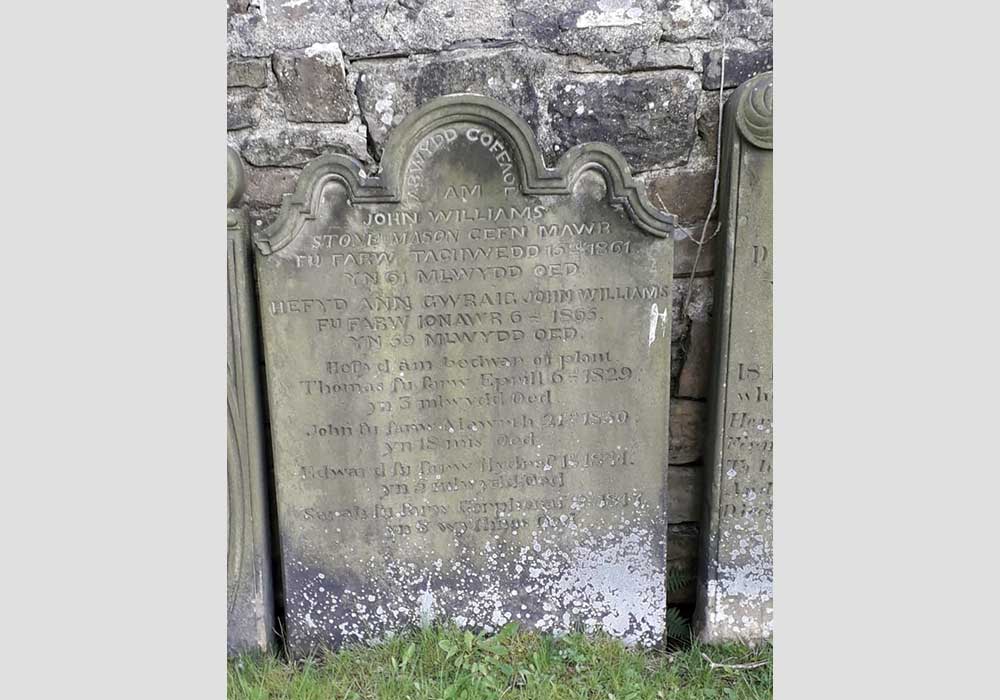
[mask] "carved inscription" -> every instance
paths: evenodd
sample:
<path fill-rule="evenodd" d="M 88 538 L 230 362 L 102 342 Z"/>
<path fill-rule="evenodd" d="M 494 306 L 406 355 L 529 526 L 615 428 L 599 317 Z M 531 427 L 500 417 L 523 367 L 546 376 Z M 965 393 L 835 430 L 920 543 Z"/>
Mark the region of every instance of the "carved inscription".
<path fill-rule="evenodd" d="M 722 422 L 717 434 L 720 444 L 718 470 L 719 474 L 716 525 L 713 531 L 715 564 L 714 579 L 709 579 L 707 593 L 714 607 L 708 611 L 706 631 L 721 639 L 739 637 L 741 633 L 756 636 L 769 636 L 773 578 L 771 547 L 772 517 L 772 472 L 773 436 L 772 413 L 771 312 L 772 270 L 769 257 L 760 253 L 770 247 L 770 228 L 746 226 L 735 238 L 733 253 L 731 310 L 729 314 L 728 351 Z"/>
<path fill-rule="evenodd" d="M 492 630 L 512 619 L 541 630 L 604 629 L 631 642 L 655 643 L 663 633 L 669 319 L 650 337 L 650 308 L 670 308 L 672 262 L 669 240 L 640 230 L 608 191 L 616 182 L 596 168 L 578 170 L 561 194 L 529 194 L 515 135 L 489 118 L 467 118 L 428 130 L 401 152 L 398 199 L 365 203 L 341 178 L 315 176 L 309 199 L 319 203 L 295 237 L 258 258 L 290 640 L 297 651 L 319 644 L 374 638 L 407 625 L 437 619 Z"/>
<path fill-rule="evenodd" d="M 733 94 L 726 106 L 725 121 L 724 195 L 722 213 L 723 235 L 719 235 L 719 281 L 717 389 L 713 398 L 709 502 L 705 522 L 705 552 L 697 615 L 701 638 L 713 642 L 770 637 L 772 629 L 773 574 L 772 543 L 772 460 L 774 440 L 772 417 L 772 226 L 771 75 L 766 74 L 750 80 Z"/>

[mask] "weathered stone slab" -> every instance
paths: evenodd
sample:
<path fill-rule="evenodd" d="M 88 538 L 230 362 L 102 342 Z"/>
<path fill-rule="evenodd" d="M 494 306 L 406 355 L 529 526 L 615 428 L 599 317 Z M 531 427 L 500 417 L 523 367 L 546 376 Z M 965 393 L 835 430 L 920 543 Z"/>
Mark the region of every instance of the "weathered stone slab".
<path fill-rule="evenodd" d="M 624 73 L 629 71 L 671 68 L 693 68 L 694 64 L 690 50 L 684 47 L 661 44 L 619 53 L 601 53 L 590 59 L 575 55 L 568 56 L 567 69 L 571 72 L 583 73 L 606 72 Z"/>
<path fill-rule="evenodd" d="M 566 148 L 588 140 L 604 140 L 618 147 L 636 170 L 679 165 L 687 162 L 695 136 L 695 125 L 698 97 L 696 75 L 689 71 L 663 71 L 658 73 L 623 76 L 601 74 L 556 81 L 550 95 L 548 107 L 554 133 L 560 146 Z"/>
<path fill-rule="evenodd" d="M 279 206 L 284 194 L 290 194 L 293 190 L 300 170 L 295 168 L 288 168 L 258 167 L 250 166 L 246 168 L 247 183 L 245 199 L 252 206 Z"/>
<path fill-rule="evenodd" d="M 228 154 L 227 230 L 228 338 L 227 367 L 228 386 L 227 461 L 228 482 L 227 499 L 228 529 L 228 622 L 227 645 L 230 654 L 254 650 L 267 651 L 273 642 L 274 618 L 269 530 L 263 415 L 257 342 L 257 312 L 253 282 L 253 263 L 246 212 L 237 206 L 244 188 L 243 168 L 238 155 L 230 148 Z"/>
<path fill-rule="evenodd" d="M 358 61 L 352 66 L 361 73 L 357 86 L 360 105 L 376 149 L 380 149 L 389 129 L 399 124 L 414 108 L 439 95 L 450 92 L 477 92 L 511 105 L 536 130 L 544 155 L 554 160 L 571 147 L 590 141 L 607 142 L 620 150 L 633 168 L 640 170 L 686 163 L 695 139 L 695 124 L 699 95 L 697 75 L 689 70 L 674 70 L 623 76 L 604 74 L 566 76 L 565 69 L 547 53 L 514 49 L 452 51 L 434 57 L 416 56 L 404 61 Z"/>
<path fill-rule="evenodd" d="M 736 49 L 727 49 L 725 53 L 726 64 L 725 69 L 725 87 L 734 87 L 753 76 L 770 70 L 773 66 L 773 57 L 771 48 L 766 48 L 753 51 L 743 51 Z M 707 90 L 718 90 L 721 84 L 722 76 L 722 50 L 714 50 L 703 55 L 703 87 Z"/>
<path fill-rule="evenodd" d="M 675 264 L 674 275 L 681 277 L 689 277 L 694 269 L 698 275 L 711 273 L 713 266 L 713 245 L 709 244 L 704 245 L 699 255 L 699 247 L 695 241 L 701 238 L 703 227 L 699 222 L 688 226 L 678 226 L 674 233 L 675 249 Z M 706 237 L 710 235 L 715 225 L 713 221 Z"/>
<path fill-rule="evenodd" d="M 671 465 L 668 470 L 668 482 L 669 498 L 668 517 L 671 524 L 678 523 L 697 522 L 700 516 L 701 496 L 703 488 L 702 468 L 693 466 L 677 466 Z"/>
<path fill-rule="evenodd" d="M 667 511 L 668 401 L 674 216 L 652 207 L 619 153 L 605 144 L 588 144 L 568 151 L 553 170 L 545 166 L 527 124 L 489 97 L 467 94 L 438 98 L 416 110 L 390 134 L 377 178 L 366 176 L 358 160 L 330 154 L 309 163 L 275 223 L 255 237 L 267 373 L 288 643 L 297 656 L 319 646 L 373 640 L 415 624 L 448 620 L 474 629 L 494 630 L 509 621 L 550 633 L 600 628 L 630 643 L 655 644 L 664 632 Z"/>
<path fill-rule="evenodd" d="M 650 198 L 654 203 L 671 202 L 670 208 L 678 217 L 679 221 L 686 223 L 701 222 L 708 216 L 710 209 L 715 173 L 714 168 L 694 171 L 676 170 L 663 174 L 651 180 L 648 191 Z M 700 238 L 700 229 L 692 233 Z"/>
<path fill-rule="evenodd" d="M 278 89 L 282 97 L 286 117 L 292 122 L 346 122 L 351 118 L 354 96 L 348 87 L 343 56 L 337 43 L 329 43 L 294 52 L 281 51 L 274 54 L 272 64 L 277 80 Z"/>
<path fill-rule="evenodd" d="M 773 34 L 773 22 L 771 10 L 767 3 L 762 3 L 756 8 L 745 7 L 737 9 L 730 0 L 730 7 L 722 19 L 719 27 L 719 31 L 732 39 L 747 39 L 757 43 L 770 42 Z"/>
<path fill-rule="evenodd" d="M 772 540 L 772 135 L 773 74 L 767 72 L 737 88 L 726 104 L 723 121 L 722 228 L 717 238 L 716 359 L 706 466 L 709 477 L 703 531 L 704 541 L 698 596 L 697 623 L 702 640 L 711 641 L 764 639 L 772 635 L 773 577 Z"/>
<path fill-rule="evenodd" d="M 403 0 L 388 3 L 381 0 L 256 0 L 251 6 L 229 11 L 227 41 L 231 53 L 247 56 L 263 56 L 282 49 L 297 49 L 336 40 L 348 57 L 426 53 L 465 45 L 515 41 L 522 45 L 546 49 L 559 54 L 603 58 L 609 55 L 655 49 L 662 32 L 657 0 L 479 0 L 473 3 L 460 0 Z"/>
<path fill-rule="evenodd" d="M 685 349 L 677 389 L 677 396 L 685 398 L 704 399 L 708 392 L 707 388 L 710 382 L 712 349 L 712 326 L 710 322 L 704 321 L 691 321 L 687 345 Z"/>
<path fill-rule="evenodd" d="M 529 45 L 548 48 L 559 53 L 581 56 L 601 57 L 611 54 L 627 54 L 637 50 L 655 47 L 661 33 L 660 16 L 655 0 L 516 0 L 511 21 L 517 39 Z"/>
<path fill-rule="evenodd" d="M 670 434 L 669 459 L 671 464 L 689 464 L 698 461 L 702 455 L 704 440 L 705 414 L 705 403 L 684 399 L 675 399 L 670 405 Z"/>
<path fill-rule="evenodd" d="M 465 92 L 475 92 L 498 100 L 514 109 L 535 131 L 541 127 L 544 113 L 543 96 L 548 90 L 554 68 L 552 58 L 539 52 L 516 49 L 497 49 L 488 51 L 452 51 L 434 57 L 416 56 L 404 61 L 359 62 L 354 68 L 361 73 L 357 86 L 360 107 L 365 117 L 375 149 L 379 155 L 389 132 L 417 107 L 443 94 Z"/>
<path fill-rule="evenodd" d="M 227 40 L 230 51 L 242 55 L 268 55 L 276 50 L 302 48 L 335 40 L 339 42 L 344 53 L 350 56 L 369 56 L 416 51 L 424 52 L 438 50 L 465 40 L 513 38 L 511 0 L 484 0 L 474 3 L 451 0 L 405 0 L 387 3 L 382 0 L 258 0 L 247 12 L 229 14 Z"/>
<path fill-rule="evenodd" d="M 687 41 L 693 39 L 702 39 L 711 37 L 717 21 L 726 9 L 718 3 L 714 3 L 710 0 L 665 0 L 661 3 L 662 9 L 662 18 L 663 38 L 669 41 Z"/>
<path fill-rule="evenodd" d="M 359 124 L 296 124 L 288 123 L 276 129 L 250 133 L 246 138 L 231 140 L 231 145 L 239 145 L 243 157 L 254 166 L 265 167 L 303 166 L 311 159 L 330 151 L 346 151 L 359 155 L 364 154 L 367 148 L 364 127 Z"/>
<path fill-rule="evenodd" d="M 259 92 L 254 90 L 230 90 L 227 95 L 227 130 L 242 129 L 256 125 L 260 119 L 260 99 Z"/>
<path fill-rule="evenodd" d="M 266 87 L 267 83 L 268 65 L 266 59 L 256 58 L 243 59 L 239 58 L 232 58 L 228 60 L 227 71 L 227 87 L 250 87 L 259 88 Z"/>

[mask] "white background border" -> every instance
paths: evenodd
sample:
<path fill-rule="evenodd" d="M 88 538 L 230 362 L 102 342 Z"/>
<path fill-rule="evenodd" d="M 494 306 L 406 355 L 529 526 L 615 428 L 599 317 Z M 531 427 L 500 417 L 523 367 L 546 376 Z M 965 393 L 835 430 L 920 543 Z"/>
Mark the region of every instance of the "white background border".
<path fill-rule="evenodd" d="M 225 241 L 223 223 L 225 120 L 225 8 L 220 2 L 187 4 L 20 4 L 5 11 L 4 136 L 3 398 L 5 418 L 0 532 L 4 543 L 5 650 L 0 681 L 19 697 L 222 698 L 225 691 Z M 776 698 L 972 698 L 992 678 L 996 648 L 997 374 L 996 206 L 993 26 L 984 5 L 956 2 L 919 9 L 913 3 L 799 2 L 776 7 L 775 242 Z"/>

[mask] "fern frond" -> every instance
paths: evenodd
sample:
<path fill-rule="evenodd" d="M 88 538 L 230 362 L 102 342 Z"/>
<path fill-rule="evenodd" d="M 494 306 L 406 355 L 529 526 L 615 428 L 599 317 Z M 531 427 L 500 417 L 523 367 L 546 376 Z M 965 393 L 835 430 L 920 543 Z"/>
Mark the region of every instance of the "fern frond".
<path fill-rule="evenodd" d="M 691 579 L 690 574 L 678 568 L 672 568 L 667 571 L 666 586 L 667 593 L 673 593 L 682 589 L 687 586 Z"/>
<path fill-rule="evenodd" d="M 689 637 L 690 629 L 688 622 L 681 614 L 677 608 L 671 607 L 666 608 L 666 630 L 668 638 L 679 639 Z"/>

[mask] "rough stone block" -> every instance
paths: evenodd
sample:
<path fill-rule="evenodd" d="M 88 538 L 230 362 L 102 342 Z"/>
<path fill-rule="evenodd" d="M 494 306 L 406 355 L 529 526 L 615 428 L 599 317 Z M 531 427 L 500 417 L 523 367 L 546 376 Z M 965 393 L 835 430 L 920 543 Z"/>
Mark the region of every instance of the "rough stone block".
<path fill-rule="evenodd" d="M 678 216 L 681 223 L 688 223 L 704 220 L 708 214 L 711 203 L 715 178 L 715 170 L 677 170 L 657 176 L 649 182 L 647 192 L 652 201 Z"/>
<path fill-rule="evenodd" d="M 679 523 L 668 526 L 668 537 L 669 547 L 667 559 L 671 563 L 697 560 L 699 556 L 700 543 L 698 537 L 699 527 L 698 523 Z"/>
<path fill-rule="evenodd" d="M 725 87 L 736 87 L 753 76 L 771 70 L 773 63 L 772 49 L 768 48 L 751 51 L 745 51 L 731 48 L 726 50 Z M 719 90 L 722 75 L 721 71 L 722 51 L 717 49 L 704 54 L 702 58 L 703 63 L 702 84 L 705 90 Z"/>
<path fill-rule="evenodd" d="M 773 35 L 773 21 L 772 17 L 761 12 L 750 9 L 731 9 L 724 17 L 720 23 L 720 30 L 732 39 L 747 39 L 751 41 L 763 43 L 770 42 Z"/>
<path fill-rule="evenodd" d="M 250 166 L 246 170 L 247 185 L 245 199 L 250 207 L 269 206 L 280 206 L 282 199 L 282 195 L 293 191 L 300 169 L 296 168 L 275 168 L 267 167 L 263 168 Z"/>
<path fill-rule="evenodd" d="M 694 463 L 700 460 L 702 456 L 705 438 L 705 427 L 706 411 L 704 402 L 675 398 L 671 401 L 670 414 L 669 437 L 669 464 L 674 465 L 681 465 Z"/>
<path fill-rule="evenodd" d="M 512 109 L 534 129 L 541 127 L 540 94 L 551 80 L 549 75 L 551 60 L 538 52 L 514 50 L 459 51 L 431 59 L 419 58 L 395 62 L 360 62 L 354 65 L 360 73 L 357 88 L 361 109 L 379 155 L 390 128 L 399 124 L 406 115 L 429 100 L 444 94 L 460 92 L 472 92 L 492 97 Z"/>
<path fill-rule="evenodd" d="M 714 292 L 712 279 L 708 277 L 695 277 L 693 280 L 689 276 L 677 278 L 673 281 L 674 295 L 673 318 L 673 325 L 679 329 L 674 337 L 675 340 L 687 334 L 691 321 L 708 321 L 711 317 L 711 313 L 714 301 Z"/>
<path fill-rule="evenodd" d="M 272 224 L 277 218 L 279 211 L 279 207 L 273 207 L 260 206 L 256 207 L 247 207 L 251 234 L 255 236 Z"/>
<path fill-rule="evenodd" d="M 650 47 L 642 47 L 623 53 L 602 54 L 589 58 L 578 56 L 570 56 L 567 65 L 567 70 L 574 73 L 619 72 L 673 68 L 693 68 L 695 64 L 689 48 L 664 44 Z"/>
<path fill-rule="evenodd" d="M 655 0 L 520 0 L 515 6 L 511 21 L 514 29 L 514 37 L 528 45 L 551 50 L 559 53 L 593 57 L 616 54 L 628 55 L 635 50 L 654 47 L 661 33 L 659 12 Z"/>
<path fill-rule="evenodd" d="M 269 68 L 266 58 L 230 58 L 228 62 L 227 75 L 227 87 L 248 87 L 261 88 L 266 87 Z"/>
<path fill-rule="evenodd" d="M 661 24 L 663 31 L 663 37 L 668 41 L 678 42 L 699 39 L 709 38 L 715 29 L 717 21 L 726 12 L 726 3 L 722 0 L 667 0 L 663 4 Z"/>
<path fill-rule="evenodd" d="M 673 340 L 670 347 L 671 361 L 671 382 L 670 393 L 672 397 L 677 396 L 676 387 L 680 369 L 683 358 L 682 346 L 683 338 L 681 341 Z"/>
<path fill-rule="evenodd" d="M 674 234 L 675 257 L 674 264 L 674 277 L 688 278 L 694 269 L 699 276 L 713 271 L 714 257 L 714 246 L 711 242 L 711 237 L 715 229 L 715 222 L 711 222 L 705 236 L 706 243 L 702 247 L 699 255 L 697 240 L 701 240 L 703 233 L 703 222 L 698 222 L 689 225 L 678 226 Z"/>
<path fill-rule="evenodd" d="M 266 128 L 237 132 L 238 136 L 231 136 L 230 141 L 250 164 L 261 167 L 303 166 L 311 159 L 327 152 L 344 152 L 362 160 L 368 160 L 366 135 L 364 127 L 358 120 L 349 124 L 341 125 L 293 124 L 270 126 Z"/>
<path fill-rule="evenodd" d="M 681 367 L 678 380 L 677 395 L 681 397 L 696 399 L 704 399 L 708 394 L 710 379 L 713 347 L 712 347 L 713 331 L 711 321 L 691 321 L 686 347 L 681 356 Z"/>
<path fill-rule="evenodd" d="M 680 165 L 687 161 L 695 136 L 695 118 L 697 106 L 697 76 L 689 71 L 665 71 L 654 75 L 644 74 L 624 76 L 580 76 L 575 80 L 557 80 L 548 96 L 548 108 L 553 132 L 560 152 L 587 141 L 605 141 L 617 147 L 638 171 Z"/>
<path fill-rule="evenodd" d="M 330 43 L 313 46 L 303 51 L 274 53 L 272 63 L 287 118 L 292 122 L 347 122 L 352 115 L 355 98 L 348 87 L 343 55 L 337 43 Z"/>
<path fill-rule="evenodd" d="M 227 130 L 233 130 L 244 129 L 254 126 L 259 122 L 261 113 L 259 92 L 252 90 L 237 90 L 228 90 L 227 97 Z"/>
<path fill-rule="evenodd" d="M 714 165 L 717 150 L 719 146 L 718 137 L 720 95 L 717 89 L 702 92 L 698 109 L 697 124 L 697 131 L 699 139 L 703 142 L 706 151 L 711 154 L 711 160 Z M 723 104 L 733 91 L 724 89 L 722 96 Z"/>
<path fill-rule="evenodd" d="M 284 0 L 262 0 L 249 13 L 229 15 L 228 38 L 230 50 L 243 55 L 268 55 L 276 50 L 295 49 L 337 41 L 346 55 L 352 57 L 436 51 L 463 41 L 490 39 L 514 39 L 515 35 L 511 20 L 513 11 L 511 0 L 483 0 L 473 3 L 463 0 L 404 0 L 400 3 L 381 0 L 308 0 L 304 2 Z"/>
<path fill-rule="evenodd" d="M 697 522 L 701 514 L 701 505 L 703 474 L 700 467 L 682 466 L 671 465 L 668 469 L 668 521 L 672 524 L 680 523 Z"/>

